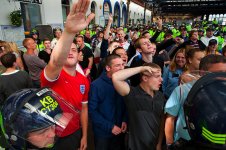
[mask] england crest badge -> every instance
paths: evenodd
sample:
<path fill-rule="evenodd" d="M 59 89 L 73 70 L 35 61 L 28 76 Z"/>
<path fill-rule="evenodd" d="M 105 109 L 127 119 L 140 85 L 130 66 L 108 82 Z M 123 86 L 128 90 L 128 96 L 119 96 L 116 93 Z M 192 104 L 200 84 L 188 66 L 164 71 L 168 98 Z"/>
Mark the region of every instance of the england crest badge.
<path fill-rule="evenodd" d="M 85 85 L 80 85 L 80 91 L 83 95 L 85 92 Z"/>

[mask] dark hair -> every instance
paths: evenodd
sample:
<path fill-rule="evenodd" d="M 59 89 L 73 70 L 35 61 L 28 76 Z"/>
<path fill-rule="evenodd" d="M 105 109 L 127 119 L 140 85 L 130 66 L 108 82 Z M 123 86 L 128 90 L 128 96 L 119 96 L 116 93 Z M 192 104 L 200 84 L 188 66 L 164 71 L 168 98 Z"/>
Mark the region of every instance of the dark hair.
<path fill-rule="evenodd" d="M 124 49 L 125 48 L 118 46 L 120 47 L 115 48 L 112 52 L 112 54 L 116 54 L 116 51 L 120 49 Z"/>
<path fill-rule="evenodd" d="M 173 35 L 173 32 L 170 30 L 166 32 L 164 36 L 165 39 L 167 36 Z"/>
<path fill-rule="evenodd" d="M 215 39 L 211 39 L 208 44 L 208 46 L 217 45 L 217 40 Z"/>
<path fill-rule="evenodd" d="M 222 55 L 225 56 L 224 53 L 226 53 L 226 44 L 222 49 Z"/>
<path fill-rule="evenodd" d="M 61 31 L 62 33 L 62 29 L 59 27 L 57 27 L 53 29 L 53 31 L 54 35 L 56 31 Z"/>
<path fill-rule="evenodd" d="M 179 27 L 179 31 L 185 30 L 186 32 L 186 26 L 182 25 Z"/>
<path fill-rule="evenodd" d="M 103 31 L 99 31 L 97 34 L 97 37 L 99 37 L 101 33 L 104 34 L 104 32 Z"/>
<path fill-rule="evenodd" d="M 193 48 L 195 49 L 190 49 L 186 51 L 186 59 L 188 63 L 189 61 L 188 62 L 189 58 L 193 58 L 196 52 L 203 52 L 205 51 L 198 48 Z"/>
<path fill-rule="evenodd" d="M 189 38 L 191 38 L 194 33 L 199 31 L 194 29 L 192 30 L 191 30 L 189 34 Z"/>
<path fill-rule="evenodd" d="M 111 66 L 112 62 L 112 60 L 116 59 L 117 58 L 121 58 L 119 55 L 115 54 L 112 54 L 108 55 L 105 59 L 104 63 L 104 67 L 109 66 Z"/>
<path fill-rule="evenodd" d="M 14 54 L 10 52 L 7 53 L 3 55 L 2 55 L 0 59 L 1 59 L 1 62 L 5 68 L 8 68 L 13 67 L 14 62 L 16 62 L 16 58 L 15 54 Z"/>
<path fill-rule="evenodd" d="M 205 30 L 208 31 L 213 31 L 215 30 L 211 27 L 209 27 Z"/>
<path fill-rule="evenodd" d="M 126 34 L 124 38 L 126 40 L 130 39 L 128 38 L 130 37 Z"/>
<path fill-rule="evenodd" d="M 144 32 L 143 30 L 142 36 L 145 36 L 145 34 L 149 33 L 146 29 Z"/>
<path fill-rule="evenodd" d="M 115 40 L 114 40 L 110 42 L 108 46 L 109 47 L 114 43 L 119 43 L 119 41 Z"/>
<path fill-rule="evenodd" d="M 208 71 L 210 66 L 213 64 L 220 63 L 226 63 L 226 57 L 221 55 L 216 55 L 210 54 L 212 55 L 208 55 L 201 59 L 199 67 L 200 70 Z"/>
<path fill-rule="evenodd" d="M 50 42 L 52 41 L 48 38 L 44 38 L 43 40 L 43 44 L 45 41 L 50 41 Z"/>

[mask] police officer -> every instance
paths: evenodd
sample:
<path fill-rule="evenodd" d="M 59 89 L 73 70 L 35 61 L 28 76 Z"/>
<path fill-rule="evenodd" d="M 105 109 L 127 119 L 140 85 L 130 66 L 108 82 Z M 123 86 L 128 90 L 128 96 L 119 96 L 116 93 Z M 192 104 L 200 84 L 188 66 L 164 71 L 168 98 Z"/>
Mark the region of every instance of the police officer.
<path fill-rule="evenodd" d="M 226 90 L 226 72 L 218 72 L 214 73 L 208 74 L 199 79 L 192 88 L 188 95 L 187 99 L 187 103 L 184 105 L 185 115 L 186 120 L 188 129 L 193 143 L 193 149 L 203 149 L 207 150 L 220 149 L 226 149 L 226 110 L 225 111 L 226 104 L 226 100 L 225 102 L 226 96 L 225 92 Z"/>
<path fill-rule="evenodd" d="M 31 38 L 36 42 L 37 46 L 36 47 L 38 51 L 41 51 L 45 48 L 42 41 L 41 41 L 39 37 L 39 33 L 37 29 L 32 29 L 30 33 Z"/>
<path fill-rule="evenodd" d="M 54 147 L 54 143 L 56 142 L 56 137 L 64 136 L 65 131 L 67 131 L 67 126 L 73 124 L 74 118 L 80 113 L 76 110 L 73 110 L 71 106 L 65 100 L 55 93 L 48 88 L 43 88 L 41 89 L 24 89 L 14 93 L 8 98 L 2 108 L 1 113 L 2 121 L 1 127 L 7 141 L 10 146 L 10 149 L 22 150 L 31 149 L 39 149 L 46 148 L 50 149 Z"/>

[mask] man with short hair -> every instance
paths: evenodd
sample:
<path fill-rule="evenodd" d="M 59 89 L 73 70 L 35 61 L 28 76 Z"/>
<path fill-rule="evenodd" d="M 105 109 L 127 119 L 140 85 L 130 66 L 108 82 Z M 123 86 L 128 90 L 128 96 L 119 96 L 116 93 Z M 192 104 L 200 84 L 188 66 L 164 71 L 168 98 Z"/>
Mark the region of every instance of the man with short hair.
<path fill-rule="evenodd" d="M 19 90 L 26 88 L 33 88 L 31 79 L 29 76 L 27 72 L 18 70 L 15 68 L 17 67 L 16 62 L 16 56 L 12 53 L 5 53 L 7 54 L 3 54 L 0 58 L 1 59 L 0 61 L 2 64 L 6 69 L 0 76 L 0 108 L 2 108 L 2 106 L 5 102 L 8 97 L 13 93 Z M 1 127 L 0 129 L 0 150 L 1 148 L 1 147 L 6 148 L 10 147 L 8 146 L 10 145 L 6 144 L 5 139 L 1 130 Z M 1 120 L 0 123 L 1 125 Z"/>
<path fill-rule="evenodd" d="M 99 78 L 92 82 L 90 91 L 89 96 L 89 113 L 91 117 L 94 134 L 94 141 L 96 150 L 123 150 L 124 138 L 123 134 L 127 128 L 125 103 L 124 105 L 123 97 L 119 95 L 113 86 L 112 79 L 112 74 L 120 70 L 124 69 L 124 63 L 121 57 L 115 54 L 110 54 L 112 55 L 107 56 L 105 60 L 105 69 L 102 73 Z"/>
<path fill-rule="evenodd" d="M 51 49 L 53 49 L 56 45 L 58 41 L 62 35 L 62 29 L 58 27 L 56 28 L 54 28 L 53 31 L 54 37 L 51 42 Z"/>
<path fill-rule="evenodd" d="M 17 67 L 16 62 L 16 56 L 12 53 L 7 53 L 2 56 L 1 57 L 1 61 L 6 70 L 5 72 L 1 74 L 0 79 L 0 106 L 6 99 L 9 95 L 18 90 L 25 88 L 30 88 L 32 87 L 32 83 L 31 79 L 28 74 L 24 71 L 17 70 L 16 67 Z"/>
<path fill-rule="evenodd" d="M 93 54 L 91 49 L 85 45 L 84 41 L 84 37 L 81 35 L 80 35 L 76 37 L 76 43 L 81 51 L 82 51 L 83 55 L 83 61 L 79 62 L 79 63 L 83 69 L 85 73 L 86 77 L 87 76 L 91 73 L 91 70 L 93 66 Z"/>
<path fill-rule="evenodd" d="M 192 30 L 191 32 L 190 30 L 189 36 L 189 40 L 184 42 L 181 44 L 171 52 L 170 57 L 170 58 L 174 58 L 173 57 L 179 49 L 183 48 L 187 48 L 185 47 L 189 46 L 194 48 L 198 48 L 202 50 L 205 50 L 206 46 L 201 40 L 199 40 L 198 34 L 198 30 Z"/>
<path fill-rule="evenodd" d="M 129 47 L 130 44 L 125 40 L 125 35 L 126 37 L 125 31 L 124 33 L 123 29 L 118 29 L 117 32 L 118 39 L 121 47 L 122 47 L 127 51 Z"/>
<path fill-rule="evenodd" d="M 150 41 L 150 40 L 145 37 L 141 37 L 136 41 L 135 46 L 136 50 L 140 52 L 142 54 L 137 56 L 136 56 L 131 63 L 130 68 L 141 66 L 145 63 L 150 63 L 152 62 L 159 65 L 162 70 L 164 66 L 164 62 L 162 58 L 158 57 L 158 54 L 156 54 L 156 44 L 151 42 Z M 138 73 L 130 78 L 131 84 L 133 86 L 137 86 L 140 82 L 140 76 Z"/>
<path fill-rule="evenodd" d="M 164 107 L 165 99 L 163 95 L 159 90 L 162 82 L 161 72 L 161 68 L 157 65 L 153 63 L 148 63 L 143 66 L 121 70 L 113 74 L 112 78 L 114 86 L 117 91 L 120 95 L 124 97 L 125 103 L 127 107 L 128 114 L 129 120 L 129 149 L 134 150 L 156 150 L 154 149 L 160 150 L 164 131 L 164 113 L 163 109 Z M 130 86 L 125 80 L 132 76 L 141 72 L 141 81 L 139 85 L 135 87 Z"/>
<path fill-rule="evenodd" d="M 23 57 L 27 67 L 28 67 L 29 74 L 31 77 L 33 84 L 34 87 L 39 88 L 40 86 L 40 76 L 43 69 L 45 68 L 46 64 L 46 63 L 35 54 L 36 46 L 36 45 L 35 41 L 31 38 L 27 38 L 23 40 L 23 45 L 27 50 L 27 52 L 23 54 Z"/>
<path fill-rule="evenodd" d="M 217 44 L 218 42 L 218 38 L 214 36 L 213 35 L 214 31 L 213 28 L 209 27 L 206 29 L 206 36 L 201 37 L 200 41 L 201 40 L 205 45 L 206 46 L 208 46 L 210 40 L 213 39 L 217 40 Z"/>
<path fill-rule="evenodd" d="M 51 47 L 51 43 L 50 39 L 46 38 L 43 40 L 43 42 L 45 49 L 43 51 L 39 52 L 38 57 L 39 55 L 39 58 L 43 60 L 47 63 L 49 62 L 51 53 L 52 52 Z"/>
<path fill-rule="evenodd" d="M 92 40 L 91 39 L 90 30 L 87 29 L 85 32 L 84 38 L 84 42 L 90 45 L 91 45 Z"/>
<path fill-rule="evenodd" d="M 64 31 L 61 37 L 58 41 L 52 52 L 50 60 L 48 64 L 43 71 L 41 76 L 41 80 L 42 86 L 48 86 L 64 98 L 69 103 L 75 108 L 79 110 L 80 114 L 73 122 L 64 133 L 60 138 L 56 144 L 56 150 L 63 150 L 61 149 L 70 150 L 74 150 L 80 148 L 80 150 L 85 150 L 87 147 L 87 138 L 88 116 L 88 101 L 89 83 L 86 77 L 76 71 L 76 66 L 78 62 L 78 50 L 76 44 L 72 43 L 76 34 L 86 28 L 95 15 L 92 13 L 87 17 L 85 16 L 89 6 L 90 2 L 89 0 L 78 0 L 78 2 L 73 4 L 72 8 L 67 18 Z"/>
<path fill-rule="evenodd" d="M 189 39 L 187 35 L 187 31 L 185 26 L 180 26 L 180 36 L 178 36 L 184 40 L 184 41 L 188 41 Z"/>
<path fill-rule="evenodd" d="M 38 53 L 44 49 L 44 47 L 43 43 L 40 39 L 39 37 L 39 33 L 37 29 L 32 29 L 30 33 L 31 37 L 36 43 L 37 45 L 36 44 L 37 52 L 35 53 Z"/>
<path fill-rule="evenodd" d="M 119 55 L 122 59 L 124 63 L 125 68 L 127 65 L 128 60 L 128 56 L 126 50 L 122 47 L 118 47 L 114 49 L 112 53 L 113 54 Z"/>

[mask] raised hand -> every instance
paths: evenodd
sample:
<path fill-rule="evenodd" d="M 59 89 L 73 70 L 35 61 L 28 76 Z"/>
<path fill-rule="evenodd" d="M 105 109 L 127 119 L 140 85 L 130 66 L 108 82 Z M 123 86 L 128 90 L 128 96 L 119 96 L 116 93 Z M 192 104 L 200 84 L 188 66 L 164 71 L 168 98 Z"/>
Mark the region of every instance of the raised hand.
<path fill-rule="evenodd" d="M 158 70 L 157 68 L 153 68 L 149 66 L 143 66 L 142 69 L 142 74 L 147 75 L 145 76 L 150 76 L 154 74 L 154 73 L 159 71 Z"/>
<path fill-rule="evenodd" d="M 91 13 L 86 19 L 86 13 L 88 9 L 90 2 L 90 0 L 78 0 L 78 2 L 73 4 L 72 8 L 68 16 L 67 17 L 65 26 L 65 30 L 66 32 L 75 34 L 86 28 L 92 19 L 94 18 L 95 14 Z"/>
<path fill-rule="evenodd" d="M 112 24 L 113 20 L 112 14 L 109 14 L 108 22 L 111 22 Z"/>

